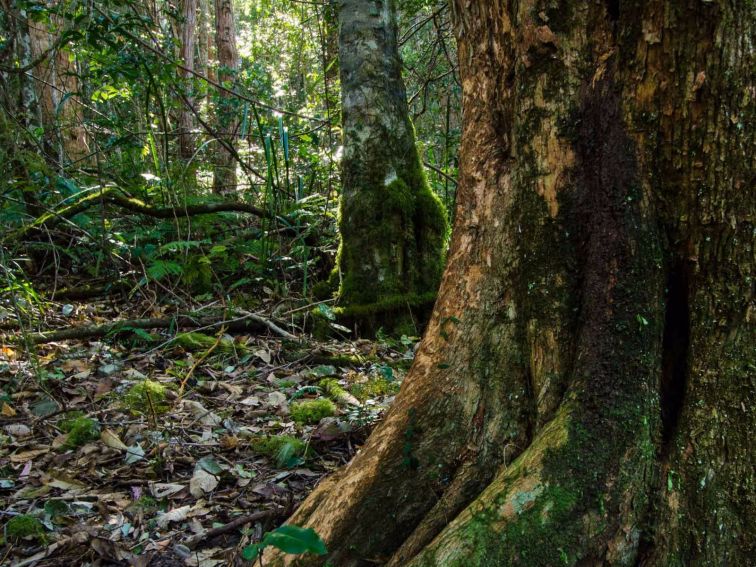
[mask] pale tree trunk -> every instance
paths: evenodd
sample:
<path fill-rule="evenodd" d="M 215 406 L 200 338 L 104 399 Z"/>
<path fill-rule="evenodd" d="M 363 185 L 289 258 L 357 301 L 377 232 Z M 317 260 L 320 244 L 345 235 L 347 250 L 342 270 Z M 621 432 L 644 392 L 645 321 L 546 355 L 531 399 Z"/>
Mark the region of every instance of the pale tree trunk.
<path fill-rule="evenodd" d="M 233 193 L 236 189 L 236 162 L 234 154 L 230 149 L 234 144 L 237 123 L 236 114 L 235 99 L 228 93 L 220 90 L 219 95 L 220 99 L 217 111 L 217 125 L 218 133 L 224 142 L 218 145 L 214 175 L 214 193 Z M 219 67 L 217 80 L 228 88 L 232 87 L 239 64 L 239 59 L 236 44 L 236 36 L 235 19 L 232 0 L 215 0 L 215 42 Z"/>
<path fill-rule="evenodd" d="M 442 270 L 444 240 L 447 226 L 443 207 L 428 186 L 416 146 L 414 130 L 409 118 L 398 50 L 393 0 L 343 0 L 338 3 L 339 21 L 339 58 L 342 96 L 342 116 L 344 153 L 342 163 L 342 190 L 339 221 L 341 244 L 338 259 L 341 281 L 339 295 L 342 305 L 358 305 L 376 303 L 389 297 L 408 295 L 435 294 Z"/>
<path fill-rule="evenodd" d="M 58 15 L 51 15 L 49 23 L 29 21 L 28 25 L 32 60 L 53 49 L 32 71 L 35 78 L 35 85 L 46 141 L 60 163 L 79 160 L 88 154 L 86 131 L 83 124 L 82 108 L 77 101 L 79 86 L 77 71 L 68 49 L 53 47 L 64 25 L 64 19 Z"/>
<path fill-rule="evenodd" d="M 755 427 L 753 410 L 756 331 L 754 324 L 754 118 L 754 13 L 747 3 L 666 1 L 548 4 L 457 0 L 454 5 L 464 106 L 459 189 L 451 250 L 434 313 L 415 361 L 393 406 L 351 464 L 321 483 L 289 521 L 315 528 L 329 546 L 327 557 L 267 555 L 265 564 L 468 566 L 642 565 L 647 566 L 748 565 L 754 555 L 754 466 L 748 438 Z"/>
<path fill-rule="evenodd" d="M 210 25 L 211 17 L 209 4 L 209 0 L 198 0 L 198 20 L 197 47 L 197 70 L 200 75 L 210 78 L 210 69 L 209 65 L 210 51 Z"/>
<path fill-rule="evenodd" d="M 184 0 L 182 6 L 181 39 L 181 51 L 180 58 L 185 68 L 183 74 L 188 92 L 184 103 L 186 107 L 182 109 L 179 119 L 179 144 L 181 157 L 186 160 L 191 159 L 194 152 L 194 143 L 192 133 L 194 125 L 194 115 L 193 111 L 194 99 L 192 88 L 194 81 L 193 71 L 194 69 L 195 47 L 197 0 Z"/>

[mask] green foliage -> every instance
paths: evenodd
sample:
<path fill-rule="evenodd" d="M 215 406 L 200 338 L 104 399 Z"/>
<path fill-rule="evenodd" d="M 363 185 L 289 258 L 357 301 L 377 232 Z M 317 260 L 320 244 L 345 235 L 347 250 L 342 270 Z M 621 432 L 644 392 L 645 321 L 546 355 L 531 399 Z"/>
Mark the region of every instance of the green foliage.
<path fill-rule="evenodd" d="M 312 425 L 319 423 L 321 419 L 335 415 L 337 413 L 337 409 L 335 405 L 331 400 L 323 398 L 301 401 L 292 403 L 290 407 L 291 418 L 298 424 L 303 425 L 307 424 Z"/>
<path fill-rule="evenodd" d="M 309 448 L 306 444 L 296 437 L 285 435 L 271 435 L 269 436 L 260 436 L 251 439 L 250 446 L 255 453 L 265 456 L 275 461 L 277 465 L 288 468 L 301 464 L 309 452 Z"/>
<path fill-rule="evenodd" d="M 65 445 L 68 448 L 76 448 L 89 442 L 99 440 L 100 432 L 100 425 L 98 420 L 89 418 L 82 415 L 77 415 L 63 420 L 60 424 L 60 429 L 67 434 L 67 439 Z"/>
<path fill-rule="evenodd" d="M 166 387 L 161 383 L 147 379 L 139 382 L 130 387 L 123 399 L 124 406 L 132 412 L 144 414 L 163 413 L 170 409 L 166 401 Z"/>
<path fill-rule="evenodd" d="M 45 541 L 45 535 L 44 528 L 40 520 L 33 516 L 24 514 L 12 517 L 6 524 L 4 529 L 6 537 L 8 541 L 15 541 L 27 538 L 32 538 L 38 541 Z"/>
<path fill-rule="evenodd" d="M 266 533 L 259 543 L 244 547 L 242 554 L 242 558 L 248 561 L 254 561 L 267 546 L 275 547 L 285 553 L 298 555 L 308 553 L 319 555 L 325 555 L 327 551 L 325 544 L 315 531 L 311 528 L 304 528 L 294 525 L 284 525 L 270 532 Z"/>

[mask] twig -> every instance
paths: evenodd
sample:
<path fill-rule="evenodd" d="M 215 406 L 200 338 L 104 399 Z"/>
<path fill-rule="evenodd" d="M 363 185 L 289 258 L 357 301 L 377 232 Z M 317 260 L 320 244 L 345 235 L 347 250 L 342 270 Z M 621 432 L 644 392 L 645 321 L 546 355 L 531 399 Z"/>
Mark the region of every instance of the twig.
<path fill-rule="evenodd" d="M 195 549 L 202 541 L 216 537 L 239 528 L 246 524 L 280 514 L 279 510 L 264 510 L 238 517 L 224 525 L 209 530 L 203 533 L 193 536 L 183 543 L 190 549 Z"/>

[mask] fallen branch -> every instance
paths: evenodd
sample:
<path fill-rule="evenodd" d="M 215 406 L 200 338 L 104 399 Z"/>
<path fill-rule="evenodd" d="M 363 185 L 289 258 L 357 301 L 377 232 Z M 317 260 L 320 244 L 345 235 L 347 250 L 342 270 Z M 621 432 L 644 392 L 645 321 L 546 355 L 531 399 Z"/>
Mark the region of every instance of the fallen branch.
<path fill-rule="evenodd" d="M 264 510 L 238 517 L 224 525 L 214 528 L 185 540 L 184 545 L 193 550 L 202 542 L 235 530 L 240 528 L 246 524 L 270 517 L 279 515 L 281 512 L 274 510 Z"/>
<path fill-rule="evenodd" d="M 290 340 L 297 340 L 296 336 L 282 329 L 271 321 L 257 314 L 249 313 L 238 318 L 230 320 L 210 317 L 193 317 L 189 315 L 180 315 L 173 317 L 121 320 L 101 325 L 81 326 L 29 334 L 26 338 L 36 344 L 67 340 L 85 339 L 102 337 L 130 329 L 156 329 L 189 328 L 201 330 L 223 327 L 229 332 L 259 331 L 263 329 L 270 330 Z"/>
<path fill-rule="evenodd" d="M 216 202 L 170 207 L 153 207 L 138 199 L 124 194 L 114 187 L 110 187 L 101 191 L 93 192 L 73 203 L 39 217 L 33 222 L 22 227 L 9 236 L 20 238 L 31 232 L 40 230 L 44 227 L 50 228 L 64 219 L 72 217 L 102 202 L 108 203 L 136 213 L 155 218 L 168 219 L 224 212 L 235 212 L 249 214 L 262 218 L 273 219 L 274 214 L 253 205 L 241 202 Z"/>

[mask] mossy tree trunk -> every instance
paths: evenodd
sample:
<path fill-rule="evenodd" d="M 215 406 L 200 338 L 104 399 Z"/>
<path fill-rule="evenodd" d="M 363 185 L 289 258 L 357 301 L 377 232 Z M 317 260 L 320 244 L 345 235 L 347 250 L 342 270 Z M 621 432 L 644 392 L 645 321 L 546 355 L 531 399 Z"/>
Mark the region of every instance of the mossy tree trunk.
<path fill-rule="evenodd" d="M 218 91 L 219 100 L 216 112 L 218 136 L 224 141 L 218 140 L 214 173 L 213 191 L 219 194 L 235 192 L 237 180 L 236 173 L 236 162 L 233 148 L 238 122 L 236 100 L 231 94 L 225 91 Z M 233 0 L 215 0 L 215 42 L 218 64 L 217 80 L 228 88 L 232 88 L 239 65 L 239 59 L 236 43 L 236 30 Z"/>
<path fill-rule="evenodd" d="M 339 297 L 343 305 L 360 305 L 376 303 L 388 297 L 413 294 L 420 295 L 435 292 L 440 281 L 444 242 L 447 226 L 442 206 L 427 184 L 416 145 L 414 130 L 409 117 L 398 49 L 393 0 L 340 0 L 337 4 L 339 16 L 339 47 L 344 153 L 342 161 L 342 190 L 339 227 L 342 240 L 337 265 L 340 277 Z"/>
<path fill-rule="evenodd" d="M 500 2 L 457 0 L 454 4 L 464 108 L 460 183 L 451 249 L 434 314 L 415 361 L 391 409 L 350 465 L 321 483 L 289 521 L 314 527 L 328 543 L 329 556 L 297 558 L 297 564 L 424 566 L 748 565 L 754 555 L 754 471 L 749 435 L 755 428 L 753 409 L 756 331 L 754 324 L 754 119 L 754 13 L 750 3 L 648 0 L 643 2 Z M 292 560 L 271 554 L 266 566 Z"/>

